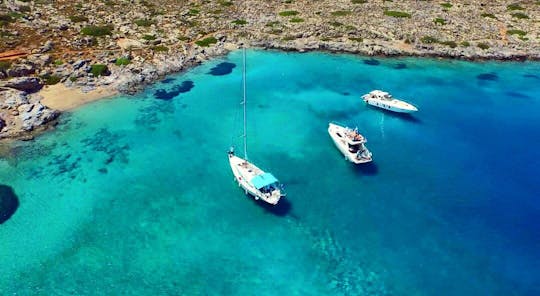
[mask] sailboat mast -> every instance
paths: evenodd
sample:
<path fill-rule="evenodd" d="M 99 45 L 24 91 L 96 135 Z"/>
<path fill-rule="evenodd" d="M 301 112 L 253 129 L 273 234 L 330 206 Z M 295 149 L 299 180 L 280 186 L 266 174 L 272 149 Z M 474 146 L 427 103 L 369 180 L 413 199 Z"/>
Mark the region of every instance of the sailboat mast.
<path fill-rule="evenodd" d="M 244 140 L 244 159 L 248 160 L 247 159 L 247 120 L 246 115 L 247 117 L 246 111 L 246 107 L 247 103 L 246 98 L 246 55 L 245 48 L 243 48 L 243 70 L 242 74 L 243 88 L 243 120 L 244 132 L 243 136 Z"/>

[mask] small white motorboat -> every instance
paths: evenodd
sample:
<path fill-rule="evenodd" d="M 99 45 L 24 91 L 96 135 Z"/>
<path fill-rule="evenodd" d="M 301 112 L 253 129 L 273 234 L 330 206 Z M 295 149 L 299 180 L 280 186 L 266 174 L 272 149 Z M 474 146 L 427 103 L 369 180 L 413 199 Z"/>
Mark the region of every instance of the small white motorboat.
<path fill-rule="evenodd" d="M 379 90 L 374 90 L 369 93 L 362 96 L 362 98 L 367 104 L 384 109 L 395 112 L 404 113 L 410 113 L 418 111 L 417 107 L 411 104 L 401 100 L 394 98 L 387 92 Z"/>
<path fill-rule="evenodd" d="M 372 154 L 365 145 L 367 141 L 365 137 L 360 134 L 357 129 L 353 129 L 346 127 L 333 123 L 329 123 L 328 131 L 330 136 L 334 142 L 336 146 L 344 155 L 347 160 L 356 164 L 367 163 L 372 161 Z"/>

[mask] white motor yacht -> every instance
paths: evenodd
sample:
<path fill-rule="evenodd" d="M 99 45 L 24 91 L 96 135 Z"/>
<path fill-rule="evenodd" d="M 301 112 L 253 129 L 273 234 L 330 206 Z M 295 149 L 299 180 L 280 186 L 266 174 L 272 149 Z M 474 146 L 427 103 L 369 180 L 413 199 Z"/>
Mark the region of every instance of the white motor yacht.
<path fill-rule="evenodd" d="M 379 90 L 374 90 L 369 93 L 362 96 L 362 98 L 367 104 L 384 109 L 395 112 L 404 113 L 409 113 L 418 111 L 417 107 L 416 107 L 411 104 L 401 100 L 394 98 L 387 92 Z"/>
<path fill-rule="evenodd" d="M 372 161 L 372 154 L 365 145 L 367 141 L 365 137 L 358 133 L 357 129 L 353 129 L 333 123 L 329 123 L 328 131 L 337 148 L 341 151 L 347 160 L 356 164 L 366 163 Z"/>

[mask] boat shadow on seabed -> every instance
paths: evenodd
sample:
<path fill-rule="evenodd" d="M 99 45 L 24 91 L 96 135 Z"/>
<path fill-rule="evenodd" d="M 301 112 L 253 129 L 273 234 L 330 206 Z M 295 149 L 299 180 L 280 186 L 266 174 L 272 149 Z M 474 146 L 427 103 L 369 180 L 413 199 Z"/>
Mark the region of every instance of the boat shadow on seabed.
<path fill-rule="evenodd" d="M 383 113 L 385 116 L 387 115 L 391 117 L 399 118 L 399 119 L 403 120 L 417 124 L 421 124 L 423 122 L 422 121 L 409 113 L 398 113 L 380 108 L 374 106 L 368 105 L 367 104 L 367 108 Z"/>
<path fill-rule="evenodd" d="M 373 176 L 378 174 L 378 168 L 377 164 L 373 162 L 363 164 L 355 165 L 350 166 L 354 173 L 360 175 L 364 175 Z"/>
<path fill-rule="evenodd" d="M 256 205 L 260 207 L 265 210 L 265 211 L 274 215 L 282 217 L 288 215 L 292 208 L 292 204 L 286 199 L 288 198 L 281 198 L 277 204 L 276 205 L 272 205 L 261 200 L 255 200 L 252 195 L 247 194 L 247 198 L 248 198 Z"/>

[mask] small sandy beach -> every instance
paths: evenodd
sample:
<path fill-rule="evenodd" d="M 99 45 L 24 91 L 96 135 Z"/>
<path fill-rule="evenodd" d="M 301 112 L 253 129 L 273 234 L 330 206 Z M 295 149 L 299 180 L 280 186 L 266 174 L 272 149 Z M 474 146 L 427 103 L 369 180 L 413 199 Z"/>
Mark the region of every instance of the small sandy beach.
<path fill-rule="evenodd" d="M 66 87 L 62 84 L 55 84 L 57 85 L 48 86 L 42 89 L 39 93 L 43 98 L 41 101 L 42 104 L 54 110 L 63 111 L 71 110 L 90 102 L 116 95 L 117 91 L 102 87 L 99 87 L 89 92 L 83 92 L 79 89 Z"/>

